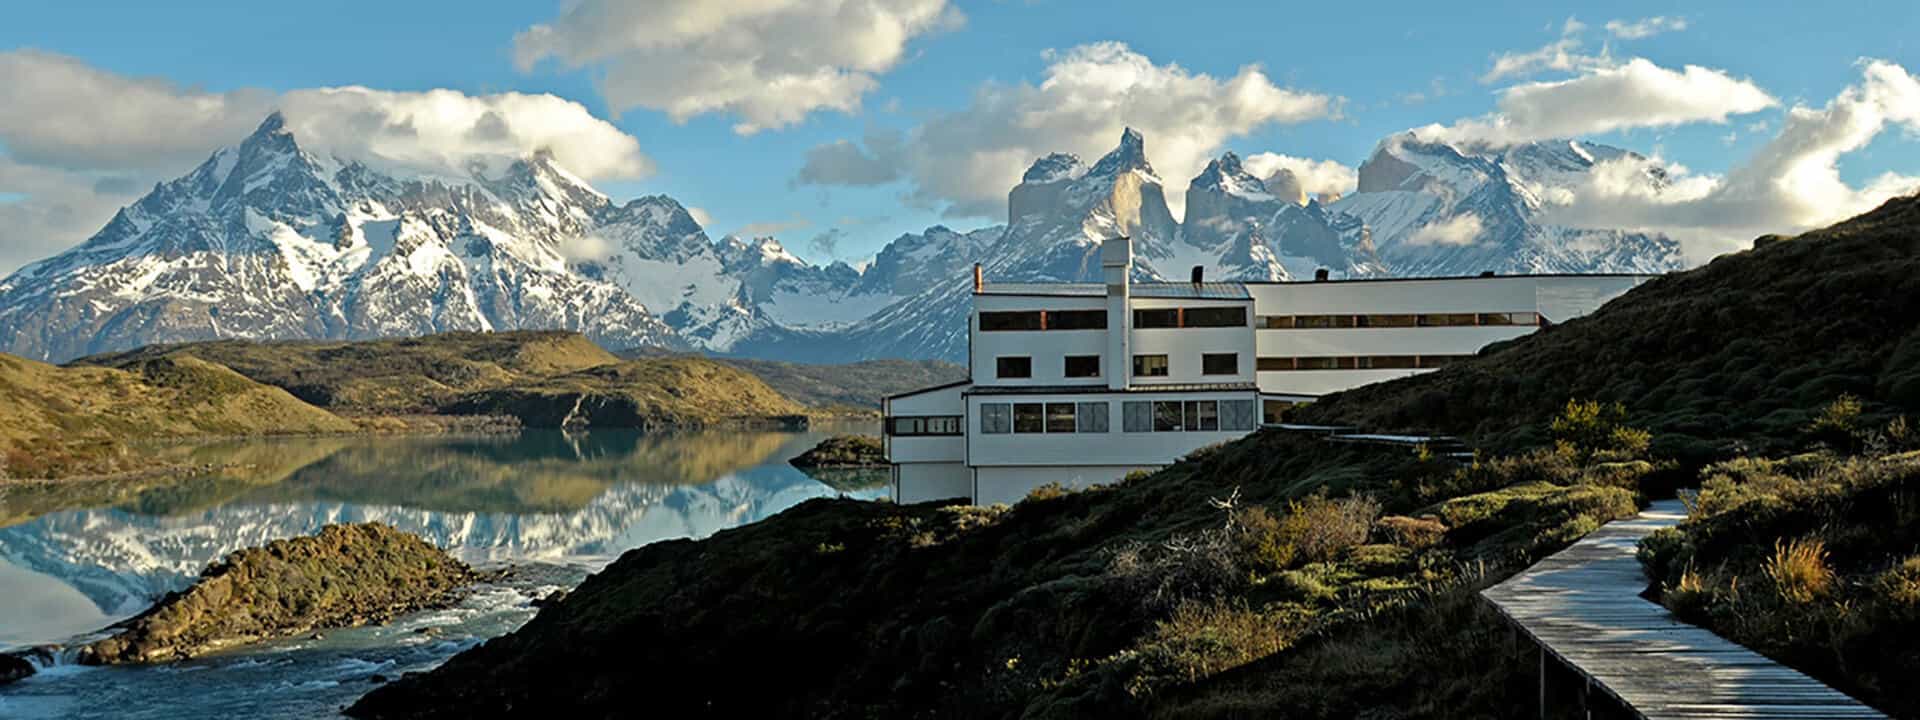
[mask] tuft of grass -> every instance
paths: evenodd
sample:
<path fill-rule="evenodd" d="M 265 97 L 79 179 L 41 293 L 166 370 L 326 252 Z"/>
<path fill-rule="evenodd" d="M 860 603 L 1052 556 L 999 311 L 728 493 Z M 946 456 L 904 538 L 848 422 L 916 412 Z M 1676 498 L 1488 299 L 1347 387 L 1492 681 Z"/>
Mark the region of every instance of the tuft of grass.
<path fill-rule="evenodd" d="M 1827 552 L 1823 541 L 1811 538 L 1800 538 L 1789 541 L 1776 541 L 1773 555 L 1763 563 L 1763 571 L 1782 598 L 1789 602 L 1802 604 L 1826 597 L 1833 588 L 1834 574 L 1827 564 Z"/>

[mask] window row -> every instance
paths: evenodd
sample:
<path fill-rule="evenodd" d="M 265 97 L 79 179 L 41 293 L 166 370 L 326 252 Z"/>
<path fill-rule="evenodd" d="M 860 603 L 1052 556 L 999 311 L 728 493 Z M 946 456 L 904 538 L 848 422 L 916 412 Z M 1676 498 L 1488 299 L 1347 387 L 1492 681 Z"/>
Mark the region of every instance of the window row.
<path fill-rule="evenodd" d="M 1247 327 L 1247 308 L 1240 306 L 1226 307 L 1190 307 L 1151 309 L 1137 309 L 1133 311 L 1133 327 L 1144 329 Z"/>
<path fill-rule="evenodd" d="M 1063 357 L 1063 376 L 1067 378 L 1096 378 L 1101 376 L 1101 357 L 1097 355 L 1071 355 Z M 997 379 L 1026 379 L 1032 377 L 1033 368 L 1031 356 L 1000 356 L 995 358 L 995 374 Z M 1166 377 L 1170 375 L 1169 355 L 1163 354 L 1142 354 L 1133 356 L 1133 376 L 1138 377 Z M 1205 353 L 1200 356 L 1202 375 L 1238 375 L 1238 354 L 1234 353 Z"/>
<path fill-rule="evenodd" d="M 984 403 L 980 405 L 980 430 L 981 434 L 1104 433 L 1109 431 L 1108 402 L 1057 402 L 1053 403 Z"/>
<path fill-rule="evenodd" d="M 894 436 L 957 436 L 963 433 L 963 418 L 959 416 L 904 416 L 889 418 L 886 429 L 888 434 Z"/>
<path fill-rule="evenodd" d="M 1359 315 L 1259 315 L 1257 327 L 1261 329 L 1317 329 L 1495 326 L 1537 326 L 1543 323 L 1537 312 L 1511 312 L 1504 313 L 1379 314 Z"/>
<path fill-rule="evenodd" d="M 1313 370 L 1392 369 L 1427 369 L 1443 367 L 1453 362 L 1472 357 L 1471 355 L 1385 355 L 1381 356 L 1326 356 L 1304 357 L 1259 357 L 1256 362 L 1256 369 L 1261 372 L 1278 371 Z"/>
<path fill-rule="evenodd" d="M 1189 400 L 1185 401 L 1123 401 L 1123 432 L 1192 432 L 1215 431 L 1252 431 L 1256 425 L 1256 406 L 1254 400 Z"/>
<path fill-rule="evenodd" d="M 995 311 L 979 313 L 980 329 L 985 332 L 1008 331 L 1074 330 L 1104 329 L 1108 326 L 1106 310 L 1041 310 L 1037 311 Z"/>

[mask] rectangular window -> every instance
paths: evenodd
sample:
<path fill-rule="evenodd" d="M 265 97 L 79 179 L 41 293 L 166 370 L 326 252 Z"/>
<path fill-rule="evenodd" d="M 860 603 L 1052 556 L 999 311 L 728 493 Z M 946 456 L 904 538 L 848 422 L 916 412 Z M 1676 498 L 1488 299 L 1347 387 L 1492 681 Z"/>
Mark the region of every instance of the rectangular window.
<path fill-rule="evenodd" d="M 1256 362 L 1256 369 L 1261 372 L 1274 371 L 1289 371 L 1295 369 L 1294 358 L 1288 357 L 1259 357 Z"/>
<path fill-rule="evenodd" d="M 1077 431 L 1081 433 L 1107 433 L 1109 429 L 1108 416 L 1109 404 L 1105 402 L 1083 402 L 1077 404 Z"/>
<path fill-rule="evenodd" d="M 1004 356 L 996 358 L 996 378 L 1009 379 L 1030 378 L 1032 374 L 1032 367 L 1031 358 L 1026 356 Z"/>
<path fill-rule="evenodd" d="M 1358 316 L 1356 325 L 1360 327 L 1383 328 L 1393 328 L 1414 327 L 1418 325 L 1418 316 L 1410 314 L 1385 314 L 1383 315 L 1368 315 Z"/>
<path fill-rule="evenodd" d="M 1184 430 L 1189 431 L 1219 431 L 1218 412 L 1218 401 L 1209 401 L 1185 401 L 1184 406 Z"/>
<path fill-rule="evenodd" d="M 1417 356 L 1398 355 L 1396 356 L 1364 356 L 1357 359 L 1357 368 L 1362 369 L 1411 369 L 1417 367 Z"/>
<path fill-rule="evenodd" d="M 1158 432 L 1178 432 L 1185 428 L 1182 402 L 1176 401 L 1154 401 L 1153 406 L 1154 417 L 1153 422 L 1153 431 Z"/>
<path fill-rule="evenodd" d="M 1420 325 L 1427 327 L 1445 327 L 1472 326 L 1476 324 L 1477 315 L 1471 313 L 1450 313 L 1446 314 L 1424 314 L 1419 317 Z"/>
<path fill-rule="evenodd" d="M 1234 353 L 1207 353 L 1202 355 L 1202 373 L 1206 375 L 1238 375 L 1238 355 Z"/>
<path fill-rule="evenodd" d="M 1153 431 L 1154 417 L 1153 403 L 1146 401 L 1124 401 L 1122 405 L 1123 409 L 1123 431 L 1128 433 L 1147 432 Z"/>
<path fill-rule="evenodd" d="M 1279 424 L 1285 422 L 1287 416 L 1296 403 L 1290 401 L 1267 399 L 1262 401 L 1262 422 L 1266 424 Z"/>
<path fill-rule="evenodd" d="M 1299 329 L 1324 329 L 1353 327 L 1353 317 L 1349 315 L 1300 315 L 1295 317 L 1295 327 Z"/>
<path fill-rule="evenodd" d="M 1295 327 L 1295 320 L 1293 316 L 1289 315 L 1273 315 L 1269 316 L 1259 316 L 1258 321 L 1258 327 L 1262 329 L 1291 329 Z"/>
<path fill-rule="evenodd" d="M 1165 377 L 1169 375 L 1168 356 L 1163 354 L 1153 355 L 1134 355 L 1133 360 L 1133 375 L 1137 377 Z"/>
<path fill-rule="evenodd" d="M 1065 356 L 1064 361 L 1064 376 L 1070 378 L 1082 378 L 1099 377 L 1101 373 L 1101 357 L 1096 355 L 1087 355 L 1083 356 Z"/>
<path fill-rule="evenodd" d="M 1105 310 L 1072 310 L 1068 311 L 1046 311 L 1045 326 L 1047 330 L 1070 330 L 1103 329 L 1107 327 L 1107 315 Z"/>
<path fill-rule="evenodd" d="M 1013 408 L 1013 433 L 1043 433 L 1045 425 L 1044 405 L 1039 403 L 1014 403 Z"/>
<path fill-rule="evenodd" d="M 1134 309 L 1134 327 L 1150 329 L 1179 327 L 1179 310 L 1174 308 L 1165 309 Z"/>
<path fill-rule="evenodd" d="M 1185 309 L 1183 327 L 1195 328 L 1208 327 L 1245 327 L 1247 323 L 1246 308 L 1235 306 L 1233 307 L 1194 307 Z"/>
<path fill-rule="evenodd" d="M 1337 359 L 1333 357 L 1301 357 L 1295 359 L 1295 368 L 1301 370 L 1329 370 L 1338 369 Z"/>
<path fill-rule="evenodd" d="M 1011 406 L 1007 403 L 985 403 L 980 406 L 980 425 L 982 434 L 1008 434 L 1011 430 Z"/>
<path fill-rule="evenodd" d="M 1264 357 L 1257 360 L 1257 369 L 1261 371 L 1378 369 L 1429 369 L 1443 367 L 1448 364 L 1471 357 L 1471 355 L 1396 355 L 1392 356 L 1330 356 L 1308 357 Z"/>
<path fill-rule="evenodd" d="M 1509 314 L 1513 321 L 1513 325 L 1533 326 L 1537 326 L 1541 324 L 1541 319 L 1539 314 L 1535 312 L 1518 312 Z"/>
<path fill-rule="evenodd" d="M 1250 400 L 1227 400 L 1219 401 L 1219 428 L 1224 431 L 1252 431 L 1256 426 L 1255 401 Z"/>
<path fill-rule="evenodd" d="M 888 428 L 888 434 L 896 436 L 952 436 L 961 434 L 961 416 L 919 416 L 917 417 L 899 417 L 891 418 Z"/>
<path fill-rule="evenodd" d="M 1074 403 L 1047 403 L 1045 407 L 1046 419 L 1045 433 L 1072 433 L 1076 431 L 1076 416 Z"/>
<path fill-rule="evenodd" d="M 1041 311 L 996 311 L 992 312 L 979 312 L 980 329 L 987 332 L 998 331 L 1034 331 L 1043 329 Z"/>

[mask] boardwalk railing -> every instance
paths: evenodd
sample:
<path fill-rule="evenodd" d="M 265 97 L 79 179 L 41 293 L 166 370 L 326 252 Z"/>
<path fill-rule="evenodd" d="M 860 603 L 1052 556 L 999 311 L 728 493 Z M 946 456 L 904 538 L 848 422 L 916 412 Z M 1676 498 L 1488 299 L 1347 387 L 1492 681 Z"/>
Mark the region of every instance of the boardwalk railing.
<path fill-rule="evenodd" d="M 1642 718 L 1885 718 L 1881 713 L 1813 679 L 1699 627 L 1679 622 L 1664 608 L 1639 596 L 1648 583 L 1634 554 L 1639 539 L 1662 527 L 1674 527 L 1686 514 L 1681 502 L 1660 501 L 1636 517 L 1607 524 L 1565 550 L 1481 594 L 1542 649 L 1542 716 L 1545 712 L 1545 660 L 1549 654 Z"/>

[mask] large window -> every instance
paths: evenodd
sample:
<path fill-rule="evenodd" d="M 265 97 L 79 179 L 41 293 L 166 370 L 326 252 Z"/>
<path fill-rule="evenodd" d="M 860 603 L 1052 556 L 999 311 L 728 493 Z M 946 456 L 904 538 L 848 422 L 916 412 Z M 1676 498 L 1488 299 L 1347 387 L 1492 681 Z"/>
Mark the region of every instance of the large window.
<path fill-rule="evenodd" d="M 1181 401 L 1155 401 L 1153 405 L 1153 431 L 1158 432 L 1177 432 L 1185 429 L 1183 409 Z"/>
<path fill-rule="evenodd" d="M 1188 400 L 1128 401 L 1123 403 L 1123 430 L 1130 433 L 1147 432 L 1181 432 L 1252 431 L 1256 426 L 1256 403 L 1249 400 Z"/>
<path fill-rule="evenodd" d="M 889 434 L 895 436 L 956 436 L 962 434 L 962 418 L 958 416 L 908 416 L 890 418 L 887 428 Z"/>
<path fill-rule="evenodd" d="M 1071 403 L 1046 403 L 1045 433 L 1075 433 L 1075 405 Z"/>
<path fill-rule="evenodd" d="M 1045 424 L 1045 409 L 1043 403 L 1014 403 L 1013 408 L 1013 432 L 1018 433 L 1039 433 L 1044 432 Z"/>
<path fill-rule="evenodd" d="M 1153 431 L 1153 422 L 1154 416 L 1153 403 L 1146 401 L 1127 401 L 1122 404 L 1123 414 L 1123 431 L 1130 433 L 1149 432 Z"/>
<path fill-rule="evenodd" d="M 988 332 L 1011 331 L 1068 330 L 1103 329 L 1107 326 L 1107 315 L 1105 310 L 1050 310 L 1046 311 L 984 311 L 979 313 L 980 330 Z"/>
<path fill-rule="evenodd" d="M 1323 356 L 1301 357 L 1262 357 L 1256 359 L 1256 370 L 1262 372 L 1281 371 L 1377 369 L 1429 369 L 1438 368 L 1473 356 L 1469 355 L 1388 355 L 1384 356 Z"/>
<path fill-rule="evenodd" d="M 1003 356 L 996 358 L 996 378 L 1009 379 L 1032 378 L 1032 362 L 1029 356 Z"/>
<path fill-rule="evenodd" d="M 989 403 L 980 405 L 981 434 L 1006 434 L 1012 431 L 1011 413 L 1011 405 L 1006 403 Z"/>
<path fill-rule="evenodd" d="M 1135 328 L 1157 329 L 1168 328 L 1245 327 L 1248 321 L 1246 308 L 1242 306 L 1206 306 L 1201 307 L 1141 309 L 1134 310 L 1134 324 Z"/>
<path fill-rule="evenodd" d="M 1105 433 L 1109 431 L 1109 424 L 1108 420 L 1109 406 L 1108 402 L 1085 402 L 1077 403 L 1077 413 L 1078 417 L 1077 432 L 1084 433 Z"/>
<path fill-rule="evenodd" d="M 1064 376 L 1070 378 L 1084 378 L 1099 377 L 1101 373 L 1101 357 L 1096 355 L 1086 355 L 1082 356 L 1065 356 L 1064 361 Z"/>
<path fill-rule="evenodd" d="M 1202 374 L 1207 375 L 1235 375 L 1239 373 L 1238 366 L 1238 355 L 1234 353 L 1207 353 L 1202 355 Z"/>
<path fill-rule="evenodd" d="M 1163 354 L 1133 355 L 1133 375 L 1137 377 L 1167 377 L 1170 373 L 1167 355 Z"/>
<path fill-rule="evenodd" d="M 1284 400 L 1266 399 L 1262 401 L 1262 422 L 1266 424 L 1279 424 L 1285 422 L 1287 417 L 1298 403 Z"/>

